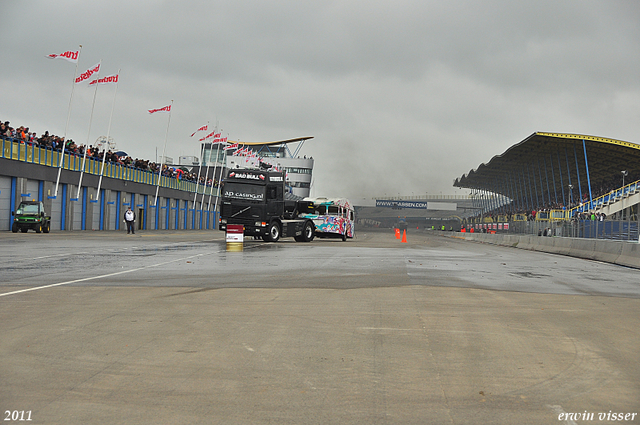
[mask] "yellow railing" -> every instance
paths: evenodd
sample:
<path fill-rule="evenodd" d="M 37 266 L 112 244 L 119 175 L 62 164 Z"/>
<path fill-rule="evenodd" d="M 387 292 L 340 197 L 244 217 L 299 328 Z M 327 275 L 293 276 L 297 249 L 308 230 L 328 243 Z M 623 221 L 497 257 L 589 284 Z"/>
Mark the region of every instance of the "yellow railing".
<path fill-rule="evenodd" d="M 625 197 L 640 191 L 640 180 L 628 184 L 618 189 L 613 190 L 603 195 L 596 198 L 591 202 L 587 201 L 581 205 L 573 207 L 570 211 L 571 216 L 577 211 L 584 212 L 599 209 L 607 205 L 617 202 Z"/>
<path fill-rule="evenodd" d="M 1 148 L 0 157 L 30 163 L 54 167 L 59 167 L 60 156 L 59 152 L 48 149 L 0 138 Z M 116 179 L 145 184 L 155 185 L 158 181 L 158 175 L 149 171 L 134 168 L 112 163 L 105 163 L 103 176 Z M 170 188 L 190 192 L 196 191 L 196 183 L 188 181 L 178 180 L 177 178 L 162 176 L 160 183 L 161 187 Z M 62 165 L 62 169 L 81 172 L 83 157 L 65 153 Z M 103 161 L 87 157 L 84 168 L 84 173 L 99 175 Z M 207 193 L 211 189 L 200 184 L 197 187 L 197 193 Z"/>

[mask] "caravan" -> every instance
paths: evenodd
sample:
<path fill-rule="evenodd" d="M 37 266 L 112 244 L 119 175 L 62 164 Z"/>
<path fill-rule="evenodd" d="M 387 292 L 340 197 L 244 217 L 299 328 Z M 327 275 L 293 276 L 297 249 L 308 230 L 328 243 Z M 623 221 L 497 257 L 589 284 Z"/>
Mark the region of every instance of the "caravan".
<path fill-rule="evenodd" d="M 353 207 L 347 199 L 329 198 L 306 198 L 303 200 L 313 202 L 313 212 L 308 212 L 300 215 L 313 220 L 315 227 L 315 235 L 320 238 L 327 237 L 341 237 L 344 242 L 348 238 L 354 238 L 355 234 L 355 212 Z"/>

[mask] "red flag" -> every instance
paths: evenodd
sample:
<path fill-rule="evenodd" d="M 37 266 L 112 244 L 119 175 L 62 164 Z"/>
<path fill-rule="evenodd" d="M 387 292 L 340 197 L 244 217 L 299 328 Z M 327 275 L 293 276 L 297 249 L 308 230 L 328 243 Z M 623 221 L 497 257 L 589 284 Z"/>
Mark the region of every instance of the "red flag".
<path fill-rule="evenodd" d="M 223 150 L 237 149 L 238 148 L 238 144 L 237 143 L 233 143 L 223 148 Z M 226 143 L 226 139 L 225 137 L 225 141 Z"/>
<path fill-rule="evenodd" d="M 116 75 L 111 75 L 100 78 L 94 80 L 89 83 L 89 86 L 93 86 L 96 84 L 117 84 L 118 82 L 119 74 L 114 74 Z"/>
<path fill-rule="evenodd" d="M 152 114 L 158 112 L 164 112 L 168 113 L 171 112 L 171 105 L 167 105 L 167 106 L 157 109 L 152 109 L 148 110 L 149 114 Z"/>
<path fill-rule="evenodd" d="M 89 79 L 94 73 L 98 73 L 100 69 L 101 64 L 99 63 L 90 68 L 75 79 L 75 84 L 78 84 L 83 82 Z"/>
<path fill-rule="evenodd" d="M 198 132 L 203 131 L 207 131 L 208 129 L 208 124 L 199 128 L 193 133 L 192 133 L 190 137 L 192 137 Z"/>
<path fill-rule="evenodd" d="M 59 54 L 51 54 L 46 56 L 47 58 L 54 59 L 58 58 L 60 59 L 64 59 L 73 63 L 78 63 L 79 51 L 66 51 L 66 52 Z"/>

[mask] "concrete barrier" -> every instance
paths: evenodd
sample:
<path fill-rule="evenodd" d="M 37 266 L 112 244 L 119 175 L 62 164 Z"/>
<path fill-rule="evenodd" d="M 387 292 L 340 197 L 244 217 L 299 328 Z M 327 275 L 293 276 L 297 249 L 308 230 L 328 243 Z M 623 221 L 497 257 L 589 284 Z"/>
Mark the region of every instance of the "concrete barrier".
<path fill-rule="evenodd" d="M 544 236 L 545 237 L 532 237 L 533 250 L 547 252 L 553 252 L 553 238 Z"/>
<path fill-rule="evenodd" d="M 569 255 L 575 257 L 591 259 L 595 259 L 595 244 L 596 240 L 590 239 L 572 239 L 571 246 L 569 251 Z"/>
<path fill-rule="evenodd" d="M 594 255 L 593 259 L 604 262 L 615 263 L 620 256 L 622 252 L 623 247 L 623 243 L 619 240 L 618 243 L 610 243 L 613 241 L 603 240 L 596 240 L 595 243 Z"/>
<path fill-rule="evenodd" d="M 534 250 L 534 249 L 536 245 L 533 241 L 534 236 L 528 235 L 521 235 L 523 236 L 519 236 L 519 241 L 517 247 L 523 249 Z"/>
<path fill-rule="evenodd" d="M 552 248 L 549 252 L 562 255 L 569 255 L 571 246 L 571 238 L 555 237 L 551 238 L 553 242 Z"/>
<path fill-rule="evenodd" d="M 629 267 L 640 268 L 640 244 L 633 242 L 622 242 L 622 248 L 621 253 L 616 260 L 616 264 L 627 266 Z"/>
<path fill-rule="evenodd" d="M 497 234 L 468 233 L 464 234 L 452 232 L 448 235 L 466 240 L 497 245 L 570 256 L 617 264 L 630 267 L 640 268 L 640 243 L 624 241 L 603 240 L 557 237 L 549 237 L 529 235 Z"/>

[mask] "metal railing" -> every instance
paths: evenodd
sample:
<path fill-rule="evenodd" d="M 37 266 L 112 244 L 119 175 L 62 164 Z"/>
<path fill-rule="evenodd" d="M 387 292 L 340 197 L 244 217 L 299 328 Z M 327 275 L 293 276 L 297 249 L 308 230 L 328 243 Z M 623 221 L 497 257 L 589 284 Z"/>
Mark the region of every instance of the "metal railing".
<path fill-rule="evenodd" d="M 613 190 L 606 194 L 596 198 L 591 202 L 587 201 L 578 206 L 573 207 L 570 211 L 572 215 L 576 212 L 584 212 L 593 210 L 597 210 L 605 206 L 610 205 L 624 198 L 634 194 L 640 192 L 640 180 L 638 180 L 618 189 Z"/>
<path fill-rule="evenodd" d="M 473 199 L 471 195 L 444 195 L 442 194 L 438 195 L 434 194 L 432 195 L 427 194 L 423 195 L 397 196 L 380 196 L 371 198 L 374 200 L 386 200 L 409 201 L 432 200 L 469 200 Z"/>
<path fill-rule="evenodd" d="M 42 147 L 2 137 L 0 138 L 1 144 L 0 158 L 4 158 L 29 163 L 53 167 L 59 167 L 61 151 Z M 158 173 L 110 162 L 105 162 L 103 176 L 111 178 L 152 185 L 156 185 L 158 181 Z M 190 192 L 196 192 L 196 185 L 198 193 L 207 193 L 211 186 L 206 186 L 193 182 L 165 176 L 160 177 L 160 186 Z M 82 171 L 83 156 L 65 152 L 62 162 L 62 169 L 74 171 Z M 84 172 L 89 174 L 100 175 L 100 170 L 102 166 L 102 160 L 90 157 L 86 157 Z"/>
<path fill-rule="evenodd" d="M 483 232 L 507 234 L 527 234 L 531 235 L 598 239 L 615 240 L 638 241 L 640 237 L 639 231 L 640 223 L 636 214 L 619 219 L 593 220 L 570 220 L 565 221 L 551 220 L 537 220 L 482 223 L 469 223 L 467 227 L 474 227 L 475 232 Z"/>

